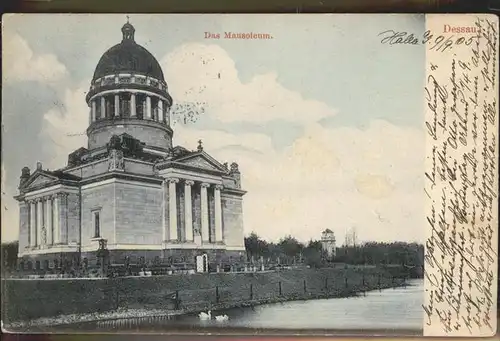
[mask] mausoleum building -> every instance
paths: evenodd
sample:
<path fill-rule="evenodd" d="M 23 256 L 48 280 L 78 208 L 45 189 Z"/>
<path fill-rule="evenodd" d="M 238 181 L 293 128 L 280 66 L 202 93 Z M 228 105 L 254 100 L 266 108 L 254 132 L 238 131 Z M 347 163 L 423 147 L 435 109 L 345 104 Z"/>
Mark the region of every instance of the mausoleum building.
<path fill-rule="evenodd" d="M 20 210 L 19 257 L 23 264 L 35 267 L 57 267 L 64 263 L 85 261 L 91 265 L 97 261 L 96 255 L 100 242 L 105 241 L 111 263 L 123 263 L 126 257 L 131 261 L 193 262 L 196 255 L 207 253 L 210 262 L 220 262 L 245 258 L 242 201 L 245 191 L 241 189 L 240 172 L 236 163 L 220 163 L 205 151 L 200 140 L 196 150 L 189 150 L 181 146 L 173 146 L 173 131 L 171 124 L 172 99 L 160 65 L 153 55 L 134 40 L 134 26 L 127 22 L 122 28 L 122 41 L 105 52 L 97 64 L 86 99 L 89 108 L 88 145 L 69 153 L 66 167 L 55 170 L 44 169 L 39 161 L 33 173 L 27 166 L 22 169 L 17 198 Z"/>

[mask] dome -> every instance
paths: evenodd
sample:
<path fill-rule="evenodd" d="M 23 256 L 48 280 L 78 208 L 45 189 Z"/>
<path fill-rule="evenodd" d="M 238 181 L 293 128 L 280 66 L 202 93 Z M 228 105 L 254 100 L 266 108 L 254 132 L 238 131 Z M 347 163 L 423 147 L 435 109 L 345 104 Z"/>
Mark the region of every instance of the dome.
<path fill-rule="evenodd" d="M 133 73 L 147 75 L 164 82 L 164 75 L 159 63 L 151 53 L 143 47 L 135 42 L 134 37 L 135 29 L 128 21 L 122 28 L 123 39 L 122 42 L 112 47 L 105 52 L 100 59 L 95 70 L 92 81 L 107 75 L 119 73 Z"/>

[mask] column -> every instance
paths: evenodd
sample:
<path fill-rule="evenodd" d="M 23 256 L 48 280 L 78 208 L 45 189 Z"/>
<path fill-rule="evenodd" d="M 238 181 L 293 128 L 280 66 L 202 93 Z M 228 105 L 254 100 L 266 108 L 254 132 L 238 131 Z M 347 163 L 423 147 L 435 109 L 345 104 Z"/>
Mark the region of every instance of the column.
<path fill-rule="evenodd" d="M 152 118 L 151 113 L 151 98 L 150 96 L 146 96 L 146 111 L 145 115 L 146 119 L 150 119 Z"/>
<path fill-rule="evenodd" d="M 210 185 L 207 183 L 202 183 L 201 186 L 201 220 L 202 234 L 202 238 L 203 242 L 209 242 L 210 238 L 209 224 L 208 207 L 208 200 L 207 189 Z"/>
<path fill-rule="evenodd" d="M 114 116 L 117 117 L 119 116 L 119 103 L 120 105 L 119 98 L 119 94 L 115 94 L 114 99 Z"/>
<path fill-rule="evenodd" d="M 158 104 L 158 109 L 159 115 L 158 120 L 160 123 L 164 123 L 164 119 L 163 104 L 163 100 L 159 99 Z"/>
<path fill-rule="evenodd" d="M 178 226 L 177 217 L 177 200 L 176 185 L 180 179 L 172 178 L 168 179 L 169 185 L 169 223 L 170 241 L 178 241 L 177 224 Z"/>
<path fill-rule="evenodd" d="M 41 199 L 37 199 L 37 245 L 40 245 L 40 247 L 43 243 L 42 237 L 43 217 L 43 203 Z"/>
<path fill-rule="evenodd" d="M 52 245 L 53 243 L 53 238 L 52 231 L 53 227 L 52 214 L 52 201 L 51 197 L 47 197 L 46 204 L 46 216 L 45 214 L 46 220 L 46 225 L 45 223 L 46 229 L 46 236 L 47 236 L 46 240 L 46 244 L 48 245 Z"/>
<path fill-rule="evenodd" d="M 170 109 L 171 108 L 167 107 L 164 114 L 165 116 L 165 121 L 168 127 L 169 125 L 170 127 Z"/>
<path fill-rule="evenodd" d="M 95 99 L 91 101 L 92 110 L 91 108 L 92 123 L 93 122 L 97 121 L 96 120 L 96 104 Z"/>
<path fill-rule="evenodd" d="M 136 97 L 135 93 L 131 93 L 130 106 L 130 116 L 132 117 L 136 117 Z"/>
<path fill-rule="evenodd" d="M 29 230 L 30 236 L 30 246 L 32 246 L 33 247 L 37 245 L 37 230 L 36 209 L 36 201 L 31 200 L 29 203 L 30 207 L 30 232 Z"/>
<path fill-rule="evenodd" d="M 220 191 L 222 190 L 223 186 L 219 185 L 216 185 L 214 190 L 215 202 L 215 241 L 218 242 L 223 240 L 222 229 L 222 211 L 221 198 Z"/>
<path fill-rule="evenodd" d="M 100 99 L 101 111 L 101 115 L 100 119 L 102 119 L 106 117 L 106 111 L 105 102 L 105 98 L 103 95 Z"/>
<path fill-rule="evenodd" d="M 60 239 L 60 220 L 59 216 L 60 198 L 57 194 L 52 197 L 53 201 L 53 244 L 58 244 L 61 242 Z"/>
<path fill-rule="evenodd" d="M 92 109 L 90 109 L 89 112 L 89 126 L 92 122 Z"/>
<path fill-rule="evenodd" d="M 194 185 L 194 181 L 186 180 L 185 183 L 185 200 L 184 198 L 185 204 L 185 231 L 186 241 L 193 241 L 193 229 L 192 206 L 192 195 L 191 193 L 192 185 Z"/>

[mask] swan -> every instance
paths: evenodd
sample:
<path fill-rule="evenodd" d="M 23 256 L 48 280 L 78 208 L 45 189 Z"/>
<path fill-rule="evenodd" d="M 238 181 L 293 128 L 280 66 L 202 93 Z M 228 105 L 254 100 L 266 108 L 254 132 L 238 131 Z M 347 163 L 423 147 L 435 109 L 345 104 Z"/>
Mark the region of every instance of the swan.
<path fill-rule="evenodd" d="M 200 320 L 210 320 L 211 318 L 211 310 L 209 310 L 208 313 L 203 312 L 199 313 L 199 316 Z"/>
<path fill-rule="evenodd" d="M 226 321 L 230 318 L 226 315 L 222 315 L 218 316 L 215 316 L 215 319 L 220 322 L 225 321 Z"/>

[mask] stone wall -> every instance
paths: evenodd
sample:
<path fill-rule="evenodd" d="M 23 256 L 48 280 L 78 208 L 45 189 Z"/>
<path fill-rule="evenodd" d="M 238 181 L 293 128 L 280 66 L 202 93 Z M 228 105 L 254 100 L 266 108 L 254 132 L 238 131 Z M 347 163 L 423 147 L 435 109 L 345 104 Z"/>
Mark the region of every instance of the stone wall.
<path fill-rule="evenodd" d="M 232 196 L 225 194 L 222 196 L 223 206 L 222 204 L 223 216 L 223 229 L 225 244 L 232 247 L 240 247 L 244 248 L 244 241 L 243 218 L 242 197 Z"/>
<path fill-rule="evenodd" d="M 67 173 L 84 178 L 87 178 L 95 175 L 102 174 L 108 171 L 108 159 L 106 158 L 101 160 L 87 164 L 83 165 L 80 167 L 66 171 Z"/>
<path fill-rule="evenodd" d="M 162 208 L 163 192 L 160 185 L 153 185 L 135 182 L 116 181 L 115 186 L 116 214 L 116 244 L 146 244 L 150 245 L 155 244 L 160 245 L 162 241 L 163 230 L 162 229 Z"/>
<path fill-rule="evenodd" d="M 7 325 L 11 322 L 42 317 L 52 317 L 71 314 L 113 311 L 117 309 L 149 308 L 168 309 L 172 307 L 172 300 L 177 291 L 180 308 L 195 310 L 214 309 L 218 306 L 229 307 L 244 303 L 257 302 L 264 300 L 296 299 L 313 298 L 320 295 L 334 297 L 349 295 L 360 291 L 401 285 L 403 280 L 393 278 L 381 269 L 344 269 L 330 268 L 317 270 L 313 269 L 287 270 L 276 272 L 199 274 L 144 277 L 132 277 L 97 280 L 32 280 L 28 281 L 10 280 L 2 280 L 3 298 L 2 320 Z"/>
<path fill-rule="evenodd" d="M 104 184 L 97 184 L 82 188 L 82 243 L 83 247 L 87 246 L 91 244 L 91 239 L 95 237 L 95 234 L 93 220 L 93 212 L 98 211 L 100 212 L 100 236 L 103 238 L 108 240 L 108 244 L 115 244 L 115 203 L 114 196 L 116 183 L 112 182 L 108 182 Z"/>
<path fill-rule="evenodd" d="M 191 265 L 195 263 L 195 257 L 206 253 L 211 266 L 215 269 L 218 263 L 230 262 L 229 260 L 237 261 L 241 258 L 246 261 L 246 255 L 245 251 L 235 251 L 217 250 L 211 249 L 207 250 L 197 249 L 167 249 L 163 250 L 157 249 L 127 250 L 125 249 L 109 250 L 109 259 L 112 264 L 124 264 L 126 257 L 128 257 L 131 264 L 138 264 L 142 256 L 147 264 L 155 261 L 157 256 L 165 266 L 170 260 L 174 263 L 190 263 Z M 84 252 L 81 259 L 86 258 L 89 260 L 89 264 L 94 265 L 96 259 L 95 252 Z"/>
<path fill-rule="evenodd" d="M 143 142 L 150 146 L 161 148 L 165 150 L 172 147 L 172 138 L 169 129 L 165 125 L 152 121 L 137 119 L 128 118 L 124 119 L 106 120 L 95 122 L 91 125 L 91 131 L 88 138 L 88 149 L 92 149 L 105 146 L 113 135 L 118 135 L 126 133 Z"/>
<path fill-rule="evenodd" d="M 67 218 L 67 243 L 71 244 L 80 243 L 80 198 L 79 194 L 71 193 L 73 194 L 68 194 L 67 199 L 67 205 L 66 210 Z"/>
<path fill-rule="evenodd" d="M 136 174 L 147 175 L 154 175 L 153 168 L 153 164 L 148 162 L 140 161 L 128 158 L 124 158 L 124 168 L 125 172 Z"/>

